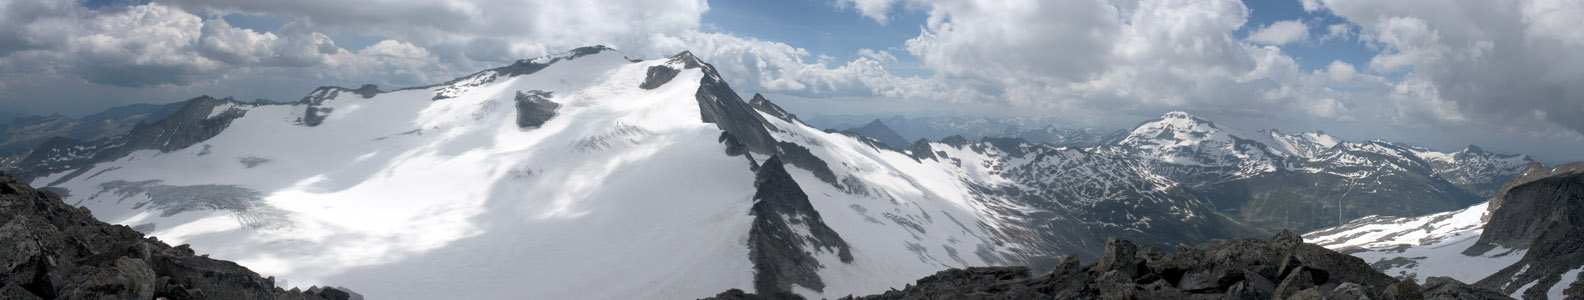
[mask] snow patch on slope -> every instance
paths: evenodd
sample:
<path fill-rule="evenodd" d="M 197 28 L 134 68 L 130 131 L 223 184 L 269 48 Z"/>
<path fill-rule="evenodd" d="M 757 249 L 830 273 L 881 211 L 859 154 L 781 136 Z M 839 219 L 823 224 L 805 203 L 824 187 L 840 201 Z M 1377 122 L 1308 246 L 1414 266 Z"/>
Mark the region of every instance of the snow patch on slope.
<path fill-rule="evenodd" d="M 1498 248 L 1479 256 L 1469 256 L 1461 253 L 1477 241 L 1483 231 L 1484 219 L 1488 211 L 1488 201 L 1462 210 L 1418 217 L 1402 218 L 1371 216 L 1352 221 L 1347 224 L 1306 234 L 1305 241 L 1362 258 L 1388 275 L 1399 276 L 1414 276 L 1421 281 L 1432 276 L 1446 276 L 1465 282 L 1475 282 L 1519 261 L 1526 251 Z"/>

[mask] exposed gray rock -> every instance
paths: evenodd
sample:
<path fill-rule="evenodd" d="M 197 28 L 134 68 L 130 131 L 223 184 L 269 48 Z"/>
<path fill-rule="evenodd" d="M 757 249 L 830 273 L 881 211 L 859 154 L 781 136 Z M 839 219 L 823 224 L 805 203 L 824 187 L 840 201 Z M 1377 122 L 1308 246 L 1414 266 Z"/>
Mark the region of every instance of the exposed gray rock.
<path fill-rule="evenodd" d="M 1407 278 L 1389 286 L 1381 295 L 1381 299 L 1386 300 L 1423 300 L 1424 296 L 1420 286 L 1411 278 Z"/>
<path fill-rule="evenodd" d="M 917 160 L 932 159 L 936 158 L 936 155 L 930 145 L 929 141 L 924 139 L 920 139 L 907 147 L 906 149 L 910 155 L 912 157 Z"/>
<path fill-rule="evenodd" d="M 671 58 L 670 63 L 683 65 L 684 69 L 701 68 L 705 75 L 695 96 L 700 108 L 702 122 L 715 124 L 720 129 L 732 134 L 751 151 L 769 155 L 778 154 L 776 140 L 768 134 L 770 130 L 779 130 L 766 123 L 765 119 L 737 95 L 724 80 L 722 80 L 714 67 L 701 61 L 689 52 L 685 51 Z"/>
<path fill-rule="evenodd" d="M 1273 297 L 1280 299 L 1288 298 L 1293 296 L 1297 293 L 1304 290 L 1316 287 L 1318 283 L 1324 283 L 1313 276 L 1315 270 L 1300 266 L 1288 274 L 1275 291 Z"/>
<path fill-rule="evenodd" d="M 1174 253 L 1162 253 L 1151 249 L 1137 250 L 1126 240 L 1112 240 L 1100 262 L 1084 265 L 1071 255 L 1046 275 L 1033 277 L 1025 267 L 984 267 L 941 271 L 904 288 L 869 296 L 841 298 L 874 300 L 881 299 L 1422 299 L 1429 294 L 1434 299 L 1507 299 L 1491 291 L 1442 278 L 1429 280 L 1430 288 L 1423 292 L 1411 280 L 1399 281 L 1369 268 L 1359 259 L 1311 244 L 1288 244 L 1294 241 L 1290 235 L 1279 235 L 1269 240 L 1245 239 L 1218 241 L 1203 245 L 1178 247 Z M 710 299 L 768 299 L 739 291 L 729 291 Z M 1296 265 L 1279 277 L 1276 264 L 1285 256 L 1297 257 L 1290 261 Z M 1227 280 L 1196 281 L 1187 279 L 1184 274 L 1230 274 L 1210 277 Z M 1126 268 L 1126 260 L 1140 265 L 1132 275 L 1119 271 Z M 1270 282 L 1280 278 L 1282 282 L 1279 288 L 1271 286 Z M 1185 288 L 1190 283 L 1209 287 Z M 797 296 L 781 294 L 784 298 Z"/>
<path fill-rule="evenodd" d="M 1370 299 L 1364 289 L 1364 287 L 1355 283 L 1348 282 L 1338 285 L 1325 299 L 1336 300 L 1365 300 Z"/>
<path fill-rule="evenodd" d="M 826 162 L 813 154 L 806 148 L 794 143 L 784 142 L 778 142 L 779 156 L 782 160 L 795 166 L 813 172 L 816 178 L 826 183 L 831 184 L 840 188 L 834 173 Z"/>
<path fill-rule="evenodd" d="M 215 136 L 229 126 L 232 121 L 243 116 L 246 110 L 232 108 L 224 111 L 214 111 L 226 105 L 237 106 L 253 106 L 229 98 L 218 99 L 207 96 L 201 96 L 185 102 L 184 106 L 163 119 L 152 123 L 140 123 L 125 135 L 110 139 L 91 141 L 82 141 L 64 137 L 57 137 L 43 143 L 10 170 L 15 176 L 28 179 L 52 173 L 70 170 L 78 170 L 60 179 L 64 180 L 81 175 L 89 169 L 84 167 L 100 162 L 119 158 L 138 150 L 154 150 L 169 152 L 192 146 Z"/>
<path fill-rule="evenodd" d="M 126 226 L 112 225 L 97 221 L 86 208 L 71 207 L 62 202 L 58 195 L 34 189 L 0 172 L 0 299 L 350 299 L 352 293 L 328 288 L 307 292 L 275 288 L 273 279 L 262 277 L 234 263 L 210 259 L 199 255 L 185 245 L 172 247 L 154 238 L 148 238 Z"/>
<path fill-rule="evenodd" d="M 835 231 L 824 224 L 818 211 L 814 209 L 798 184 L 786 171 L 780 159 L 773 155 L 760 166 L 756 176 L 754 203 L 750 211 L 755 218 L 749 236 L 750 259 L 754 265 L 754 286 L 757 293 L 779 297 L 796 296 L 790 293 L 792 284 L 820 292 L 826 286 L 816 271 L 825 267 L 812 254 L 818 252 L 836 253 L 843 263 L 851 262 L 853 258 L 848 245 Z M 806 228 L 808 236 L 804 236 L 793 227 Z"/>
<path fill-rule="evenodd" d="M 1463 253 L 1471 255 L 1485 254 L 1498 246 L 1527 250 L 1519 261 L 1473 284 L 1505 294 L 1522 292 L 1523 297 L 1528 299 L 1545 298 L 1548 289 L 1536 288 L 1520 291 L 1523 286 L 1550 287 L 1560 284 L 1572 284 L 1576 278 L 1561 278 L 1564 273 L 1584 266 L 1584 163 L 1574 163 L 1550 168 L 1533 163 L 1515 179 L 1504 186 L 1498 196 L 1491 201 L 1489 217 L 1479 241 Z M 1563 287 L 1565 295 L 1572 297 L 1584 296 L 1584 289 Z"/>
<path fill-rule="evenodd" d="M 1448 277 L 1428 277 L 1422 287 L 1424 293 L 1425 299 L 1440 300 L 1462 300 L 1511 299 L 1508 296 L 1497 291 L 1488 289 L 1481 288 L 1463 283 Z"/>
<path fill-rule="evenodd" d="M 1272 248 L 1282 251 L 1287 251 L 1304 242 L 1302 236 L 1294 233 L 1289 230 L 1283 229 L 1272 238 L 1271 245 Z"/>
<path fill-rule="evenodd" d="M 271 160 L 266 158 L 258 157 L 253 157 L 243 157 L 238 159 L 241 164 L 248 168 L 252 168 L 262 164 L 270 162 Z"/>
<path fill-rule="evenodd" d="M 796 123 L 800 123 L 801 122 L 796 115 L 788 112 L 766 98 L 761 94 L 755 93 L 748 103 L 755 109 L 787 122 Z"/>
<path fill-rule="evenodd" d="M 561 105 L 548 99 L 553 96 L 551 92 L 534 90 L 530 91 L 518 91 L 515 98 L 515 106 L 517 110 L 516 124 L 521 128 L 537 127 L 541 125 L 552 118 L 557 115 L 557 110 Z"/>
<path fill-rule="evenodd" d="M 682 71 L 665 65 L 656 65 L 648 68 L 646 72 L 646 77 L 645 81 L 641 83 L 639 87 L 647 90 L 657 88 L 671 81 L 671 80 Z"/>
<path fill-rule="evenodd" d="M 1131 278 L 1138 276 L 1140 272 L 1138 259 L 1135 257 L 1137 253 L 1137 246 L 1128 241 L 1114 238 L 1109 238 L 1106 244 L 1105 253 L 1097 263 L 1097 271 L 1103 273 L 1114 271 L 1120 272 L 1124 276 Z"/>
<path fill-rule="evenodd" d="M 1584 172 L 1584 163 L 1576 163 L 1549 169 L 1539 164 L 1532 164 L 1517 178 L 1505 185 L 1489 205 L 1490 218 L 1484 229 L 1488 234 L 1482 234 L 1478 243 L 1502 246 L 1517 249 L 1526 249 L 1546 230 L 1561 223 L 1566 223 L 1577 226 L 1584 225 L 1577 216 L 1584 211 L 1580 211 L 1584 203 L 1567 199 L 1584 193 L 1580 191 L 1577 182 Z"/>
<path fill-rule="evenodd" d="M 298 122 L 302 125 L 312 127 L 320 125 L 328 116 L 334 110 L 327 107 L 322 107 L 324 101 L 337 98 L 343 92 L 356 94 L 365 99 L 371 98 L 383 92 L 376 85 L 366 84 L 357 89 L 351 89 L 335 86 L 322 86 L 317 88 L 295 104 L 304 106 L 304 115 Z"/>

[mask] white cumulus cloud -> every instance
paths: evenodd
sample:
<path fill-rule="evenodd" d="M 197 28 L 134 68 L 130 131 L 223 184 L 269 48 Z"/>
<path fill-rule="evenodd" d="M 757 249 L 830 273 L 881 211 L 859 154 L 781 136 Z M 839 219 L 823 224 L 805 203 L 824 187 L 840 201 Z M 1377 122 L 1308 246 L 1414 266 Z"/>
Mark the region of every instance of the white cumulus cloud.
<path fill-rule="evenodd" d="M 1286 20 L 1284 21 L 1278 21 L 1253 31 L 1248 35 L 1247 40 L 1257 43 L 1272 45 L 1282 45 L 1294 42 L 1309 40 L 1309 30 L 1307 25 L 1299 20 Z"/>

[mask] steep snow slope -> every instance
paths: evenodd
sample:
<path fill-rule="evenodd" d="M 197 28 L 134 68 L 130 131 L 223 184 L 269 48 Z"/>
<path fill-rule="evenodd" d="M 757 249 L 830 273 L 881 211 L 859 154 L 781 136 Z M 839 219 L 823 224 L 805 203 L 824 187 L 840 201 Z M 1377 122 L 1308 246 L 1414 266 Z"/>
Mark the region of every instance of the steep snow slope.
<path fill-rule="evenodd" d="M 827 268 L 821 273 L 837 292 L 848 285 L 869 286 L 870 291 L 911 283 L 910 275 L 926 275 L 945 267 L 1014 264 L 1048 268 L 1070 253 L 1097 259 L 1107 237 L 1120 236 L 1143 241 L 1151 246 L 1166 247 L 1234 236 L 1267 234 L 1230 221 L 1181 189 L 1176 182 L 1148 173 L 1144 167 L 1124 157 L 1007 139 L 987 139 L 977 143 L 955 136 L 939 142 L 917 142 L 904 153 L 880 147 L 877 141 L 824 132 L 791 120 L 775 118 L 762 110 L 775 129 L 775 139 L 803 148 L 829 168 L 829 174 L 805 169 L 791 171 L 830 225 L 855 247 L 853 264 L 841 264 L 828 254 L 820 260 Z M 887 257 L 923 262 L 877 266 L 867 265 Z M 827 290 L 826 295 L 844 295 Z"/>

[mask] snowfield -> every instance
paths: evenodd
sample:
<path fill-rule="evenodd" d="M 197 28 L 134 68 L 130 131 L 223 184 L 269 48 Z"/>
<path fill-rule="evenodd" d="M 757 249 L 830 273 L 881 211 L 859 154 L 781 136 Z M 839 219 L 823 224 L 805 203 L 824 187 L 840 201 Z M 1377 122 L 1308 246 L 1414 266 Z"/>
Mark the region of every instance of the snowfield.
<path fill-rule="evenodd" d="M 495 78 L 493 82 L 464 81 L 453 86 L 395 91 L 366 99 L 344 92 L 320 105 L 330 110 L 322 124 L 311 127 L 297 123 L 306 109 L 300 105 L 252 105 L 221 134 L 190 148 L 166 153 L 148 150 L 94 166 L 86 175 L 53 185 L 73 191 L 67 202 L 89 207 L 100 219 L 149 229 L 151 234 L 172 244 L 189 243 L 216 258 L 232 260 L 293 287 L 330 284 L 350 287 L 372 299 L 497 298 L 612 299 L 643 295 L 655 298 L 692 298 L 751 285 L 752 271 L 746 246 L 754 175 L 742 158 L 725 156 L 716 126 L 702 122 L 693 95 L 703 74 L 696 69 L 683 71 L 672 83 L 653 90 L 639 89 L 646 68 L 666 61 L 632 63 L 618 53 L 609 51 L 556 63 L 532 75 Z M 117 182 L 153 181 L 155 187 L 226 186 L 257 192 L 244 209 L 161 211 L 145 192 L 107 190 Z M 520 129 L 513 123 L 515 93 L 532 90 L 547 91 L 561 107 L 557 116 L 538 128 Z M 443 89 L 455 97 L 434 101 L 437 89 Z M 57 181 L 64 173 L 35 180 L 41 185 Z"/>
<path fill-rule="evenodd" d="M 672 59 L 634 61 L 609 48 L 589 47 L 473 74 L 444 84 L 396 90 L 320 88 L 293 105 L 227 101 L 187 116 L 200 125 L 221 124 L 218 133 L 189 145 L 122 152 L 106 150 L 147 140 L 108 140 L 60 150 L 37 167 L 56 172 L 39 176 L 30 183 L 62 191 L 67 203 L 87 207 L 103 221 L 131 226 L 171 244 L 187 244 L 210 257 L 237 262 L 287 287 L 344 286 L 371 299 L 686 299 L 710 296 L 732 288 L 755 292 L 757 271 L 750 240 L 765 241 L 758 221 L 776 217 L 791 233 L 768 244 L 800 248 L 775 254 L 808 252 L 797 267 L 811 265 L 823 287 L 794 284 L 787 290 L 813 299 L 881 293 L 947 268 L 996 265 L 1052 265 L 1070 253 L 1096 259 L 1109 235 L 1161 248 L 1258 231 L 1226 217 L 1170 175 L 1151 170 L 1165 165 L 1202 167 L 1218 181 L 1279 171 L 1295 160 L 1331 160 L 1340 165 L 1373 163 L 1337 149 L 1415 155 L 1375 143 L 1348 143 L 1322 133 L 1232 132 L 1178 111 L 1141 126 L 1119 144 L 1078 149 L 1010 140 L 949 138 L 892 150 L 870 139 L 819 130 L 787 115 L 767 100 L 727 107 L 711 101 L 740 101 L 710 67 L 685 52 Z M 1489 274 L 1523 253 L 1510 251 L 1466 259 L 1442 254 L 1479 235 L 1479 208 L 1417 218 L 1359 221 L 1341 229 L 1312 233 L 1309 239 L 1334 248 L 1364 247 L 1359 256 L 1382 264 L 1405 252 L 1432 258 L 1400 261 L 1391 274 L 1447 272 L 1448 266 L 1479 265 L 1457 279 Z M 755 216 L 757 196 L 759 166 L 777 154 L 827 230 L 794 220 L 795 215 Z M 191 138 L 191 129 L 177 128 L 149 138 L 161 147 Z M 821 246 L 830 230 L 850 249 L 851 261 Z M 1464 169 L 1475 176 L 1510 163 L 1485 163 Z M 1300 171 L 1332 172 L 1331 166 Z"/>
<path fill-rule="evenodd" d="M 111 160 L 35 178 L 33 184 L 66 190 L 66 202 L 88 207 L 103 221 L 133 226 L 171 244 L 189 244 L 212 257 L 237 262 L 286 286 L 342 285 L 373 299 L 498 298 L 564 299 L 697 298 L 736 288 L 753 292 L 755 273 L 748 243 L 754 220 L 755 168 L 772 154 L 729 155 L 721 127 L 703 121 L 699 93 L 710 72 L 675 60 L 634 61 L 609 49 L 536 59 L 525 76 L 515 66 L 481 72 L 440 85 L 376 93 L 324 87 L 293 105 L 228 102 L 198 116 L 206 121 L 235 117 L 217 136 L 172 151 L 140 150 Z M 992 150 L 932 143 L 947 159 L 917 159 L 907 152 L 880 148 L 856 137 L 821 130 L 755 110 L 776 142 L 801 147 L 828 167 L 836 182 L 827 182 L 814 170 L 788 165 L 788 171 L 828 226 L 851 246 L 852 262 L 845 262 L 829 251 L 813 250 L 824 289 L 794 286 L 790 290 L 814 299 L 883 292 L 946 268 L 1024 263 L 1050 246 L 1032 243 L 1026 206 L 979 189 L 1023 186 L 1004 169 L 1032 162 Z M 554 116 L 538 126 L 520 127 L 518 102 L 530 95 L 555 103 Z M 660 65 L 681 71 L 654 89 L 640 88 Z M 1166 190 L 1175 184 L 1157 177 L 1139 184 L 1150 190 Z M 1134 200 L 1104 193 L 1075 203 Z M 793 224 L 794 234 L 811 237 L 807 224 Z M 1073 238 L 1078 244 L 1104 242 Z M 1133 223 L 1150 226 L 1149 217 Z"/>
<path fill-rule="evenodd" d="M 1480 239 L 1488 209 L 1488 202 L 1457 211 L 1410 218 L 1368 217 L 1352 221 L 1339 227 L 1317 231 L 1305 235 L 1306 242 L 1312 243 L 1362 258 L 1388 275 L 1397 276 L 1413 276 L 1421 282 L 1432 276 L 1447 276 L 1466 283 L 1476 282 L 1520 260 L 1526 251 L 1498 248 L 1477 256 L 1466 255 L 1462 253 Z"/>

